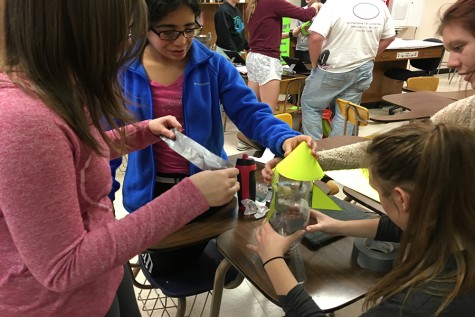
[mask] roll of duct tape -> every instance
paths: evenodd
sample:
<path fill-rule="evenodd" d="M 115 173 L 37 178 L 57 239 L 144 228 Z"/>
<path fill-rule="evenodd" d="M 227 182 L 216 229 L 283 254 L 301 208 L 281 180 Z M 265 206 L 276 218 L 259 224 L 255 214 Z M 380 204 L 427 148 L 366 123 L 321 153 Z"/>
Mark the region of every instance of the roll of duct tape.
<path fill-rule="evenodd" d="M 373 271 L 385 273 L 391 270 L 398 251 L 399 245 L 398 243 L 380 241 L 364 238 L 355 238 L 352 253 L 352 257 L 360 267 Z"/>

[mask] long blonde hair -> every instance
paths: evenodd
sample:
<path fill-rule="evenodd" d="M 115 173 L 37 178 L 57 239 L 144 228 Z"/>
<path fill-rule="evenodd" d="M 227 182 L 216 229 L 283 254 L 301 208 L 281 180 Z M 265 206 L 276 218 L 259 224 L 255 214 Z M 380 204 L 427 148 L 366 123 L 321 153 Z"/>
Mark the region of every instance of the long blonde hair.
<path fill-rule="evenodd" d="M 90 123 L 98 129 L 106 142 L 110 143 L 104 132 L 105 127 L 114 128 L 131 120 L 125 109 L 125 103 L 119 88 L 118 75 L 122 67 L 137 56 L 143 45 L 147 28 L 147 13 L 145 3 L 141 0 L 84 0 L 78 1 L 56 0 L 5 0 L 3 28 L 5 42 L 2 71 L 8 74 L 14 81 L 28 92 L 35 94 L 49 107 L 66 121 L 84 143 L 96 152 L 100 152 L 99 143 L 90 129 Z"/>
<path fill-rule="evenodd" d="M 404 292 L 407 298 L 415 291 L 421 291 L 441 298 L 441 304 L 436 312 L 437 316 L 459 295 L 475 288 L 475 159 L 475 132 L 465 128 L 440 124 L 434 125 L 428 122 L 419 122 L 402 126 L 376 137 L 368 148 L 366 162 L 376 183 L 382 187 L 383 195 L 387 195 L 397 186 L 405 188 L 410 194 L 408 223 L 401 242 L 400 253 L 393 270 L 377 283 L 367 294 L 366 307 L 375 305 L 380 298 L 384 300 L 398 293 Z M 455 267 L 455 271 L 447 271 L 447 265 Z"/>

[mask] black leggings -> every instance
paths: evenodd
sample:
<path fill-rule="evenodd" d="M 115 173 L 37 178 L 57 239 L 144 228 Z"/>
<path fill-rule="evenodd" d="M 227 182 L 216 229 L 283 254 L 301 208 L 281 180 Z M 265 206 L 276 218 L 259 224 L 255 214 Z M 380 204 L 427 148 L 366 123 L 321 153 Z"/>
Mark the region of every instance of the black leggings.
<path fill-rule="evenodd" d="M 131 273 L 128 267 L 124 266 L 124 276 L 120 284 L 113 301 L 111 306 L 105 317 L 142 317 L 138 307 L 134 292 Z"/>

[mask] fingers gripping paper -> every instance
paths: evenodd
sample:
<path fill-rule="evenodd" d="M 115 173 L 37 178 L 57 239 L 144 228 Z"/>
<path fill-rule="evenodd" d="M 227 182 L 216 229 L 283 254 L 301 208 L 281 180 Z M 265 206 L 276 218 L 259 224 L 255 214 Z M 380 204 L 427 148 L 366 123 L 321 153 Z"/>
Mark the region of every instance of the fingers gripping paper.
<path fill-rule="evenodd" d="M 324 175 L 323 171 L 320 165 L 312 154 L 310 149 L 305 142 L 302 142 L 285 158 L 274 168 L 278 171 L 278 173 L 290 179 L 301 181 L 307 181 L 320 180 Z"/>

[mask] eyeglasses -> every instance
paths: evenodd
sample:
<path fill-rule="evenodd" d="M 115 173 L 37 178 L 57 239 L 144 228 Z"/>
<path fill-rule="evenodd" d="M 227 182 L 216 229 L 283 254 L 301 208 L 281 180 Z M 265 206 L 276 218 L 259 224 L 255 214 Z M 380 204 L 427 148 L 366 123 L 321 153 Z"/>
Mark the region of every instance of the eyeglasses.
<path fill-rule="evenodd" d="M 202 27 L 197 23 L 196 23 L 198 26 L 194 28 L 186 29 L 182 31 L 173 30 L 161 31 L 157 31 L 152 27 L 149 29 L 153 32 L 157 35 L 158 35 L 160 39 L 165 40 L 175 40 L 181 35 L 188 39 L 189 38 L 193 38 L 197 36 L 201 33 Z"/>

